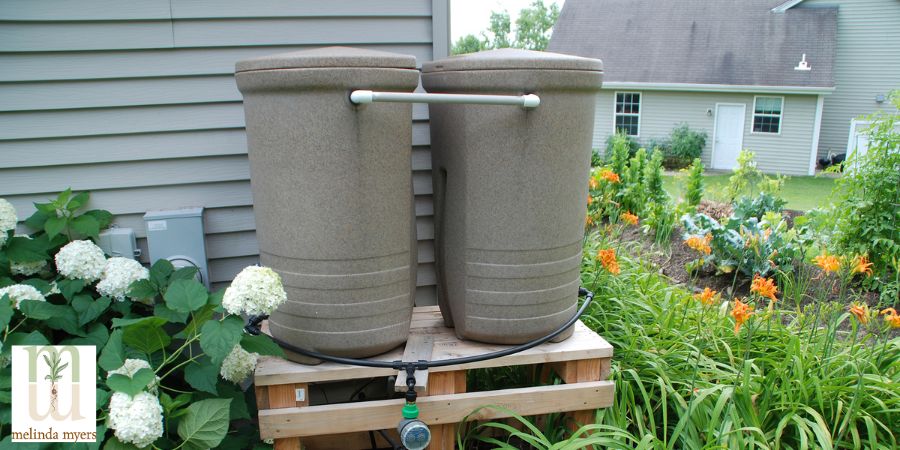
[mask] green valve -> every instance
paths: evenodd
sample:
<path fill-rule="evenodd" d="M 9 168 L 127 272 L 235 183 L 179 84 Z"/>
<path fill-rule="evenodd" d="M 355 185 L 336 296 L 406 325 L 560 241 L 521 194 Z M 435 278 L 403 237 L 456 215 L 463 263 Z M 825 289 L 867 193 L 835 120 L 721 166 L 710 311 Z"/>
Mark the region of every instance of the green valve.
<path fill-rule="evenodd" d="M 402 416 L 406 419 L 416 419 L 419 414 L 418 406 L 414 403 L 406 403 L 402 410 Z"/>

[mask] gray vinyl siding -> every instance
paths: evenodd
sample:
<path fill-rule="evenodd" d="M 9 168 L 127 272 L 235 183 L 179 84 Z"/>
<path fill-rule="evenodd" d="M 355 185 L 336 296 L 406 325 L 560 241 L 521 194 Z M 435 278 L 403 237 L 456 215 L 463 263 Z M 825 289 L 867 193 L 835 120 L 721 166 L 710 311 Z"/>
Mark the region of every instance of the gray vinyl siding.
<path fill-rule="evenodd" d="M 900 89 L 900 0 L 806 0 L 798 5 L 799 8 L 812 8 L 826 5 L 839 7 L 836 54 L 834 71 L 835 92 L 825 97 L 818 153 L 821 158 L 830 152 L 842 153 L 846 150 L 850 123 L 853 118 L 882 109 L 895 110 L 887 100 L 881 105 L 875 102 L 876 93 L 887 95 L 891 89 Z"/>
<path fill-rule="evenodd" d="M 743 148 L 755 152 L 759 168 L 765 172 L 792 175 L 807 175 L 813 136 L 817 95 L 783 95 L 784 99 L 781 134 L 751 133 L 754 94 L 703 92 L 678 92 L 647 90 L 630 92 L 641 92 L 640 142 L 644 145 L 649 145 L 651 139 L 667 137 L 673 128 L 683 122 L 688 124 L 692 129 L 706 131 L 707 141 L 701 157 L 705 165 L 709 168 L 713 143 L 716 103 L 740 103 L 746 105 L 743 144 Z M 594 147 L 604 151 L 608 136 L 614 132 L 614 104 L 615 92 L 626 92 L 621 90 L 603 89 L 598 97 L 594 134 Z M 707 109 L 712 110 L 712 116 L 707 115 Z M 782 94 L 770 94 L 778 97 Z"/>
<path fill-rule="evenodd" d="M 249 57 L 330 45 L 346 45 L 415 55 L 419 63 L 448 55 L 448 0 L 416 0 L 323 2 L 278 0 L 6 0 L 0 2 L 0 196 L 12 202 L 22 220 L 33 212 L 33 202 L 42 201 L 66 187 L 93 192 L 90 207 L 111 210 L 120 226 L 134 228 L 146 256 L 144 211 L 203 205 L 211 281 L 217 288 L 230 281 L 239 270 L 258 261 L 241 97 L 233 80 L 234 62 Z M 413 108 L 413 174 L 419 261 L 417 303 L 435 304 L 435 288 L 428 113 L 424 105 Z"/>

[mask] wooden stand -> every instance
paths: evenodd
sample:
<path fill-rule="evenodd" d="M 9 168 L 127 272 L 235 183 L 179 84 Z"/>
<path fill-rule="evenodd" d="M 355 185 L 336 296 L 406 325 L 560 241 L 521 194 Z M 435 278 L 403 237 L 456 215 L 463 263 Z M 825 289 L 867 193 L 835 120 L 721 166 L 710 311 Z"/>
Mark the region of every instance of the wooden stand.
<path fill-rule="evenodd" d="M 470 364 L 430 368 L 425 379 L 418 380 L 420 419 L 430 426 L 432 433 L 431 449 L 454 450 L 457 427 L 462 420 L 480 406 L 500 405 L 524 416 L 569 412 L 576 424 L 593 423 L 596 409 L 612 406 L 615 384 L 607 380 L 613 349 L 607 342 L 579 321 L 571 338 L 558 343 L 548 343 L 514 355 Z M 275 439 L 275 450 L 370 449 L 368 430 L 393 430 L 399 422 L 404 399 L 367 401 L 341 404 L 309 406 L 309 384 L 398 375 L 397 370 L 343 365 L 326 362 L 316 366 L 304 365 L 273 357 L 262 357 L 254 374 L 259 413 L 260 436 L 264 439 Z M 432 343 L 430 360 L 440 360 L 493 352 L 507 347 L 459 340 L 451 329 L 444 327 L 438 307 L 419 307 L 414 310 L 407 349 L 399 349 L 370 359 L 387 361 L 413 360 L 429 350 L 422 343 Z M 466 371 L 470 369 L 542 364 L 545 376 L 551 368 L 559 374 L 566 384 L 466 393 Z M 509 417 L 503 411 L 487 408 L 471 416 L 469 421 Z"/>

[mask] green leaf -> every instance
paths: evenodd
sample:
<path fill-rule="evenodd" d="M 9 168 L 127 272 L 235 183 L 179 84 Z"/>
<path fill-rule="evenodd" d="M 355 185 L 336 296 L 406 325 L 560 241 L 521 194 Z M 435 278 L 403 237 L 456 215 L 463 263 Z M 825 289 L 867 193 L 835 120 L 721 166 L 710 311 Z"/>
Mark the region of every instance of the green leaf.
<path fill-rule="evenodd" d="M 67 223 L 67 219 L 63 217 L 59 217 L 55 216 L 48 217 L 44 224 L 44 230 L 47 234 L 50 239 L 61 233 L 65 228 Z"/>
<path fill-rule="evenodd" d="M 197 281 L 180 279 L 175 281 L 170 284 L 164 295 L 164 299 L 167 306 L 172 310 L 187 313 L 198 310 L 207 303 L 208 293 L 205 287 Z"/>
<path fill-rule="evenodd" d="M 154 298 L 158 294 L 158 290 L 149 279 L 142 279 L 134 282 L 130 285 L 128 295 L 130 297 L 139 299 Z"/>
<path fill-rule="evenodd" d="M 86 204 L 89 199 L 89 192 L 85 191 L 77 194 L 73 197 L 69 201 L 67 205 L 67 209 L 72 212 L 77 210 Z"/>
<path fill-rule="evenodd" d="M 111 305 L 111 300 L 106 297 L 100 297 L 95 300 L 89 295 L 77 295 L 72 301 L 72 306 L 77 314 L 79 326 L 83 326 L 100 316 Z"/>
<path fill-rule="evenodd" d="M 198 332 L 203 325 L 213 317 L 214 311 L 214 306 L 210 305 L 206 305 L 193 315 L 193 317 L 191 321 L 176 337 L 184 339 L 188 338 Z"/>
<path fill-rule="evenodd" d="M 112 374 L 106 381 L 107 386 L 112 390 L 116 392 L 122 392 L 127 394 L 132 397 L 143 391 L 151 381 L 153 381 L 156 375 L 151 369 L 142 368 L 135 373 L 132 377 L 120 374 Z"/>
<path fill-rule="evenodd" d="M 220 289 L 215 292 L 210 294 L 209 299 L 209 304 L 215 306 L 220 306 L 222 302 L 224 295 L 225 289 Z"/>
<path fill-rule="evenodd" d="M 170 286 L 174 281 L 179 280 L 196 280 L 196 276 L 198 272 L 198 268 L 194 267 L 184 267 L 177 270 L 172 273 L 169 279 Z"/>
<path fill-rule="evenodd" d="M 142 352 L 149 354 L 164 348 L 170 343 L 172 338 L 162 327 L 166 322 L 165 318 L 155 317 L 147 317 L 136 323 L 124 327 L 123 332 L 123 342 L 130 347 Z"/>
<path fill-rule="evenodd" d="M 58 195 L 56 200 L 52 202 L 57 206 L 64 206 L 69 200 L 71 196 L 72 192 L 71 188 L 67 188 L 67 189 L 61 192 Z"/>
<path fill-rule="evenodd" d="M 100 229 L 104 229 L 110 226 L 112 222 L 113 216 L 109 211 L 103 210 L 90 210 L 83 213 L 82 215 L 90 216 L 97 220 Z"/>
<path fill-rule="evenodd" d="M 47 242 L 45 239 L 31 239 L 21 236 L 15 236 L 10 239 L 5 249 L 7 255 L 10 260 L 14 262 L 24 262 L 45 261 L 49 259 L 48 253 Z"/>
<path fill-rule="evenodd" d="M 139 448 L 134 445 L 129 443 L 125 444 L 120 441 L 115 436 L 111 436 L 105 443 L 102 450 L 136 450 Z"/>
<path fill-rule="evenodd" d="M 203 357 L 185 367 L 185 372 L 184 376 L 189 385 L 197 390 L 210 393 L 214 395 L 218 394 L 216 387 L 218 379 L 220 365 L 213 364 L 211 360 L 207 357 Z"/>
<path fill-rule="evenodd" d="M 4 329 L 8 325 L 11 318 L 13 316 L 14 310 L 12 306 L 12 303 L 8 295 L 4 294 L 3 296 L 0 296 L 0 329 Z"/>
<path fill-rule="evenodd" d="M 46 281 L 36 278 L 25 280 L 20 283 L 32 286 L 39 290 L 43 295 L 47 296 L 52 289 L 52 285 Z"/>
<path fill-rule="evenodd" d="M 117 329 L 111 333 L 107 342 L 99 356 L 98 363 L 105 371 L 115 370 L 122 366 L 126 358 L 123 342 L 123 330 Z"/>
<path fill-rule="evenodd" d="M 265 355 L 276 356 L 284 358 L 285 356 L 283 349 L 274 342 L 269 336 L 262 334 L 258 335 L 244 334 L 241 339 L 240 344 L 245 351 Z"/>
<path fill-rule="evenodd" d="M 250 419 L 250 415 L 247 406 L 247 401 L 245 395 L 245 393 L 232 383 L 222 381 L 219 385 L 218 389 L 220 398 L 232 398 L 229 416 L 229 420 Z"/>
<path fill-rule="evenodd" d="M 86 334 L 84 330 L 79 327 L 77 315 L 73 309 L 70 306 L 47 304 L 52 307 L 52 316 L 44 321 L 44 324 L 53 329 L 62 330 L 70 334 L 84 337 Z"/>
<path fill-rule="evenodd" d="M 100 229 L 99 222 L 93 217 L 89 215 L 81 215 L 71 221 L 71 227 L 80 234 L 90 237 L 96 240 L 99 239 L 99 233 Z"/>
<path fill-rule="evenodd" d="M 159 397 L 161 405 L 164 409 L 165 417 L 172 418 L 187 412 L 186 409 L 178 412 L 181 414 L 176 414 L 175 410 L 191 402 L 192 394 L 181 394 L 174 398 L 174 399 L 165 392 L 161 392 Z"/>
<path fill-rule="evenodd" d="M 175 323 L 185 323 L 189 315 L 189 312 L 181 312 L 175 311 L 169 308 L 163 303 L 157 303 L 154 307 L 154 315 L 160 317 L 165 318 L 167 321 Z"/>
<path fill-rule="evenodd" d="M 170 276 L 174 271 L 174 267 L 171 262 L 165 259 L 159 259 L 150 267 L 150 281 L 156 286 L 161 293 L 167 285 L 168 287 L 168 280 Z"/>
<path fill-rule="evenodd" d="M 25 225 L 29 228 L 33 230 L 44 230 L 44 223 L 51 216 L 40 210 L 36 210 L 30 217 L 25 220 Z"/>
<path fill-rule="evenodd" d="M 45 301 L 31 300 L 23 300 L 19 302 L 19 309 L 26 317 L 37 320 L 46 320 L 54 316 L 57 311 L 56 306 Z"/>
<path fill-rule="evenodd" d="M 63 340 L 60 345 L 93 345 L 99 349 L 103 347 L 108 342 L 110 334 L 106 326 L 100 323 L 94 323 L 88 330 L 85 337 L 77 337 Z"/>
<path fill-rule="evenodd" d="M 186 450 L 202 450 L 216 448 L 224 438 L 228 429 L 230 405 L 231 399 L 207 399 L 195 403 L 188 407 L 188 412 L 178 425 L 177 433 L 183 440 L 183 445 Z"/>
<path fill-rule="evenodd" d="M 75 294 L 81 292 L 84 287 L 84 281 L 79 279 L 72 280 L 66 279 L 62 279 L 57 282 L 57 285 L 62 294 L 67 300 L 72 301 Z"/>
<path fill-rule="evenodd" d="M 243 334 L 243 323 L 239 318 L 232 316 L 228 316 L 222 321 L 208 321 L 201 327 L 200 345 L 203 350 L 212 360 L 214 364 L 221 364 L 224 359 L 240 341 Z"/>
<path fill-rule="evenodd" d="M 3 347 L 4 352 L 8 351 L 9 347 L 15 345 L 49 345 L 49 342 L 44 335 L 37 331 L 33 331 L 29 333 L 14 332 L 9 335 Z"/>

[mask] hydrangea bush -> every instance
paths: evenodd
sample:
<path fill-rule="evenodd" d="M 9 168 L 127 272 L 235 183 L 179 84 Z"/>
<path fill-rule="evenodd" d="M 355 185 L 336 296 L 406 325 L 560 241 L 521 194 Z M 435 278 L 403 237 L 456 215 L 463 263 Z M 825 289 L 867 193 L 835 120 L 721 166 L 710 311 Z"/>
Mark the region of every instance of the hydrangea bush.
<path fill-rule="evenodd" d="M 0 356 L 0 444 L 6 444 L 11 420 L 9 351 L 11 345 L 92 345 L 97 348 L 99 372 L 97 397 L 98 442 L 82 448 L 127 449 L 144 448 L 166 449 L 251 448 L 261 445 L 255 420 L 255 395 L 248 382 L 261 355 L 283 356 L 283 351 L 266 336 L 245 334 L 241 314 L 270 314 L 286 297 L 279 275 L 265 267 L 247 267 L 227 290 L 210 293 L 196 278 L 196 268 L 175 269 L 167 260 L 160 260 L 148 269 L 130 258 L 108 258 L 95 243 L 101 230 L 109 226 L 113 215 L 101 210 L 81 211 L 88 201 L 87 193 L 74 194 L 67 190 L 50 202 L 34 204 L 37 211 L 24 221 L 27 228 L 38 230 L 28 235 L 15 235 L 18 218 L 12 204 L 0 198 Z"/>

